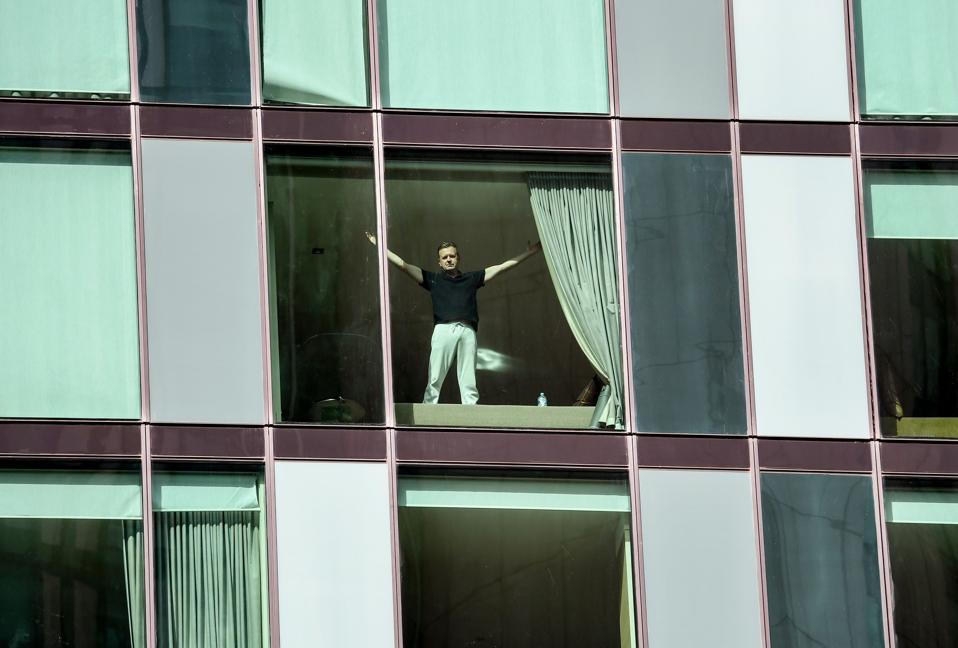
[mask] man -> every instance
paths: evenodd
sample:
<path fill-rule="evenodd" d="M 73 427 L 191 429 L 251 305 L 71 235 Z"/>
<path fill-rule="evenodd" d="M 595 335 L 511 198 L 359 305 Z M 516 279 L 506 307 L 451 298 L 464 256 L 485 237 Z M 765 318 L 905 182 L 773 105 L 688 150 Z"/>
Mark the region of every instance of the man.
<path fill-rule="evenodd" d="M 493 279 L 541 251 L 541 243 L 529 244 L 525 252 L 503 262 L 478 271 L 463 272 L 458 268 L 461 259 L 455 242 L 441 242 L 437 250 L 437 259 L 441 272 L 426 271 L 407 262 L 387 248 L 388 260 L 431 294 L 434 320 L 428 376 L 423 402 L 429 404 L 437 404 L 442 384 L 455 355 L 457 362 L 457 373 L 462 404 L 476 404 L 479 398 L 475 376 L 477 353 L 476 335 L 478 328 L 477 290 Z M 375 246 L 376 237 L 367 231 L 367 239 Z"/>

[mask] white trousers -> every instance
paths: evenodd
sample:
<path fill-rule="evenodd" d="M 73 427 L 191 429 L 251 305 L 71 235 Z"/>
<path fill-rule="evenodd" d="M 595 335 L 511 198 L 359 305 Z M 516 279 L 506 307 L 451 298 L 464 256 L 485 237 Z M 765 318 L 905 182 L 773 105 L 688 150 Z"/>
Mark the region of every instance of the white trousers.
<path fill-rule="evenodd" d="M 476 369 L 477 349 L 476 332 L 466 324 L 457 322 L 436 324 L 432 335 L 428 379 L 423 400 L 425 404 L 434 404 L 438 402 L 441 388 L 454 356 L 457 360 L 457 373 L 462 404 L 477 404 L 479 396 L 476 384 Z"/>

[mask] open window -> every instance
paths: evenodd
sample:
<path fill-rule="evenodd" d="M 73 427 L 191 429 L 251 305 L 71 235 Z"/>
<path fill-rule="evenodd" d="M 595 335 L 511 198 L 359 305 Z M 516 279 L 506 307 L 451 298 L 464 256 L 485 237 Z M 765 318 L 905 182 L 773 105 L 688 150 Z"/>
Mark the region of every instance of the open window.
<path fill-rule="evenodd" d="M 867 162 L 864 169 L 864 194 L 867 224 L 867 248 L 881 434 L 888 436 L 958 437 L 958 291 L 958 221 L 953 210 L 958 198 L 958 166 L 951 162 L 903 160 Z"/>
<path fill-rule="evenodd" d="M 139 471 L 118 469 L 84 470 L 66 470 L 0 470 L 0 636 L 6 646 L 95 646 L 105 648 L 140 648 L 145 645 L 145 608 L 142 506 Z"/>
<path fill-rule="evenodd" d="M 889 479 L 885 487 L 885 506 L 889 551 L 894 597 L 894 625 L 898 646 L 941 647 L 955 645 L 958 640 L 958 483 L 952 479 Z"/>
<path fill-rule="evenodd" d="M 299 146 L 266 146 L 266 182 L 270 280 L 273 380 L 277 421 L 337 424 L 381 423 L 385 420 L 383 391 L 377 250 L 368 243 L 364 232 L 377 230 L 372 156 L 370 151 Z"/>
<path fill-rule="evenodd" d="M 605 648 L 633 648 L 636 626 L 634 612 L 628 487 L 624 475 L 602 475 L 531 473 L 488 474 L 475 472 L 458 474 L 418 473 L 399 477 L 399 517 L 402 570 L 403 643 L 410 648 L 434 648 L 472 645 L 571 648 L 596 645 Z"/>
<path fill-rule="evenodd" d="M 562 428 L 621 428 L 623 424 L 623 376 L 620 341 L 616 232 L 609 159 L 595 156 L 415 152 L 387 151 L 385 184 L 389 219 L 388 242 L 393 262 L 390 275 L 393 375 L 396 416 L 400 425 Z M 458 265 L 451 270 L 440 265 L 441 251 L 455 251 Z M 436 369 L 436 357 L 449 343 L 455 348 Z M 415 269 L 425 271 L 424 279 L 436 281 L 426 292 Z M 444 282 L 472 281 L 471 287 L 447 288 Z M 399 268 L 397 259 L 415 267 L 412 274 Z M 462 306 L 456 300 L 477 300 Z"/>

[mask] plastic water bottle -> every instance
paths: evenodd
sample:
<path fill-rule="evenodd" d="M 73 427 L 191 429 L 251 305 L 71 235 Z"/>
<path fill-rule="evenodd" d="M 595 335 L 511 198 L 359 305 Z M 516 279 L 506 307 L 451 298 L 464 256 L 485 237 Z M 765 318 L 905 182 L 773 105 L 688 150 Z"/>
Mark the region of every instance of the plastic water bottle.
<path fill-rule="evenodd" d="M 548 405 L 547 396 L 541 391 L 537 399 L 537 406 L 544 407 Z"/>

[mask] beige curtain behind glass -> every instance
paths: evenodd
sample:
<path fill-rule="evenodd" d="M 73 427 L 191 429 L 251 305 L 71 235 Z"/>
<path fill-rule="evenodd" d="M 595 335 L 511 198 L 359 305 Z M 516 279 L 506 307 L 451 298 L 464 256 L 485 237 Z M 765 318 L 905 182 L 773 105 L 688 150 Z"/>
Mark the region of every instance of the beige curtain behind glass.
<path fill-rule="evenodd" d="M 579 173 L 530 173 L 528 177 L 532 208 L 547 264 L 565 317 L 582 350 L 606 385 L 596 407 L 591 425 L 621 428 L 624 422 L 622 364 L 620 350 L 619 303 L 614 209 L 611 180 L 607 175 Z"/>

